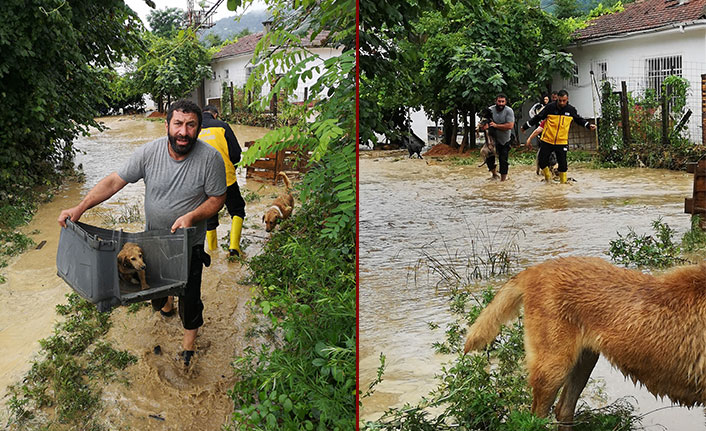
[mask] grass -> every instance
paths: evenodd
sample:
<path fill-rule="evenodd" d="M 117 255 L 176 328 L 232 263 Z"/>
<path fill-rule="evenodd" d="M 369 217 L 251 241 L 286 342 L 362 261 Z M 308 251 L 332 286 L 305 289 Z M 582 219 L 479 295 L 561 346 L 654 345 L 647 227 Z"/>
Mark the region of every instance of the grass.
<path fill-rule="evenodd" d="M 119 225 L 144 222 L 144 218 L 142 214 L 141 206 L 138 204 L 134 204 L 127 206 L 122 206 L 120 209 L 120 213 L 116 216 L 111 212 L 102 216 L 102 225 L 108 228 L 114 227 Z"/>
<path fill-rule="evenodd" d="M 96 416 L 100 409 L 101 390 L 103 383 L 119 379 L 119 372 L 138 360 L 130 352 L 117 350 L 100 338 L 110 329 L 110 313 L 98 313 L 95 306 L 82 299 L 74 293 L 67 295 L 68 303 L 56 307 L 57 313 L 65 319 L 56 324 L 53 335 L 39 342 L 41 348 L 38 359 L 34 360 L 30 370 L 20 383 L 9 387 L 9 413 L 8 430 L 31 430 L 82 429 L 101 430 L 100 419 Z"/>

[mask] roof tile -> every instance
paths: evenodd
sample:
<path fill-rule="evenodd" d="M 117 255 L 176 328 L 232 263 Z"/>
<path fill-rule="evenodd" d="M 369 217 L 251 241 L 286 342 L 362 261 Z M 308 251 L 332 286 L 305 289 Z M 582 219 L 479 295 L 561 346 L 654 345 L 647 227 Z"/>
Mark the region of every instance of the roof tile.
<path fill-rule="evenodd" d="M 705 14 L 706 0 L 639 0 L 632 3 L 626 4 L 623 12 L 602 16 L 590 21 L 588 27 L 575 31 L 574 36 L 575 41 L 586 41 L 602 37 L 623 34 L 638 31 L 658 28 L 666 25 L 684 23 L 703 18 Z"/>
<path fill-rule="evenodd" d="M 265 33 L 262 32 L 247 35 L 240 38 L 235 42 L 225 46 L 218 52 L 213 55 L 213 59 L 221 58 L 254 52 L 256 46 Z M 321 31 L 313 40 L 307 39 L 302 39 L 302 45 L 305 47 L 313 47 L 324 46 L 327 42 L 330 31 Z"/>

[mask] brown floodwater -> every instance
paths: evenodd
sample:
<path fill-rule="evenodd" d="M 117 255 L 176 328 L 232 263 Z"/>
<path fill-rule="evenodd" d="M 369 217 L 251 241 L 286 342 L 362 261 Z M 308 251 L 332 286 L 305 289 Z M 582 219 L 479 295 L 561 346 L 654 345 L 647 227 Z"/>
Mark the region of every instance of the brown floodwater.
<path fill-rule="evenodd" d="M 439 274 L 430 270 L 427 256 L 431 256 L 464 280 L 469 278 L 468 258 L 498 251 L 510 244 L 516 244 L 519 263 L 512 273 L 550 258 L 577 255 L 598 256 L 608 259 L 609 242 L 632 228 L 639 234 L 653 234 L 652 222 L 660 218 L 677 232 L 673 238 L 678 239 L 690 228 L 690 216 L 684 213 L 684 199 L 692 194 L 693 176 L 683 172 L 649 169 L 621 169 L 599 170 L 570 166 L 568 175 L 576 180 L 569 185 L 541 183 L 532 166 L 510 166 L 509 182 L 491 182 L 486 167 L 459 166 L 430 159 L 420 160 L 362 152 L 359 165 L 359 214 L 360 257 L 359 266 L 360 386 L 365 389 L 375 376 L 381 352 L 386 356 L 386 373 L 372 396 L 363 400 L 361 415 L 362 421 L 378 419 L 386 409 L 417 402 L 437 386 L 435 375 L 440 375 L 442 365 L 453 360 L 455 356 L 435 354 L 431 344 L 443 341 L 445 325 L 453 320 Z M 636 387 L 601 357 L 586 391 L 591 405 L 614 401 L 630 395 L 647 428 L 690 431 L 706 431 L 703 409 L 672 407 L 668 400 L 658 400 L 643 388 Z M 439 323 L 440 329 L 431 330 L 427 322 Z"/>
<path fill-rule="evenodd" d="M 170 430 L 199 429 L 220 429 L 232 411 L 232 402 L 226 392 L 234 383 L 231 361 L 247 346 L 245 331 L 249 319 L 246 303 L 250 296 L 250 287 L 242 284 L 248 268 L 236 262 L 228 263 L 225 250 L 211 252 L 213 264 L 204 270 L 202 289 L 205 322 L 196 341 L 197 354 L 191 368 L 186 371 L 174 360 L 181 349 L 182 329 L 178 316 L 165 318 L 148 307 L 131 314 L 122 306 L 112 312 L 112 327 L 106 337 L 118 348 L 127 350 L 138 357 L 138 363 L 126 369 L 130 384 L 110 383 L 103 388 L 103 410 L 100 415 L 108 429 Z M 39 340 L 52 334 L 54 324 L 59 320 L 54 307 L 65 302 L 65 295 L 72 290 L 56 275 L 56 254 L 60 229 L 56 221 L 61 210 L 75 205 L 102 178 L 122 165 L 138 146 L 165 134 L 164 121 L 149 121 L 139 117 L 121 116 L 100 119 L 110 128 L 102 133 L 92 129 L 91 136 L 79 138 L 74 144 L 81 153 L 77 155 L 77 164 L 81 164 L 86 177 L 85 183 L 67 183 L 59 190 L 52 201 L 41 205 L 30 224 L 22 229 L 38 243 L 47 241 L 41 249 L 31 250 L 12 260 L 2 273 L 8 279 L 0 288 L 0 342 L 3 353 L 0 357 L 0 408 L 7 402 L 7 386 L 20 381 L 39 351 Z M 261 222 L 262 214 L 281 187 L 245 179 L 245 171 L 238 170 L 238 180 L 242 192 L 256 194 L 262 198 L 247 203 L 241 243 L 246 254 L 251 256 L 259 252 L 267 235 Z M 80 221 L 98 226 L 135 232 L 144 230 L 144 221 L 113 224 L 114 220 L 129 214 L 131 208 L 143 208 L 144 182 L 128 185 L 111 199 L 85 213 Z M 268 129 L 234 125 L 234 132 L 241 143 L 264 136 Z M 224 216 L 218 229 L 219 243 L 223 243 L 231 224 Z M 156 346 L 160 346 L 160 354 L 153 353 Z M 6 413 L 3 407 L 0 421 Z"/>

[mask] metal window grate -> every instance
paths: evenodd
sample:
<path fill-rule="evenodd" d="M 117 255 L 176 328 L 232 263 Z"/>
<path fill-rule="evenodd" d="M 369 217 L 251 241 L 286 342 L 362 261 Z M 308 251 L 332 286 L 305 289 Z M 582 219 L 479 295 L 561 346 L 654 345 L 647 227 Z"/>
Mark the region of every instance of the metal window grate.
<path fill-rule="evenodd" d="M 682 58 L 680 54 L 679 56 L 662 57 L 646 59 L 646 68 L 647 88 L 653 89 L 660 97 L 662 84 L 666 77 L 672 75 L 682 76 Z"/>
<path fill-rule="evenodd" d="M 601 82 L 606 81 L 608 77 L 607 74 L 607 62 L 599 62 L 598 65 L 598 75 L 599 79 Z"/>

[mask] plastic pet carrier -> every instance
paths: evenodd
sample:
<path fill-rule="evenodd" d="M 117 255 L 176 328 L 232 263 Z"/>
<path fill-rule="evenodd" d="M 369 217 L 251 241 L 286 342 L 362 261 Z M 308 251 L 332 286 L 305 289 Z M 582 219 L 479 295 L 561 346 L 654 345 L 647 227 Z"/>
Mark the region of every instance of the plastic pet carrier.
<path fill-rule="evenodd" d="M 61 230 L 56 262 L 58 274 L 71 288 L 88 301 L 96 305 L 100 312 L 108 311 L 117 306 L 173 295 L 183 295 L 188 278 L 192 244 L 195 228 L 178 229 L 174 234 L 169 230 L 158 230 L 133 233 L 99 228 L 79 222 L 73 222 L 67 219 L 65 228 Z M 140 285 L 126 282 L 119 278 L 117 266 L 117 256 L 126 242 L 132 242 L 141 246 L 146 267 L 146 279 L 149 289 L 141 290 Z"/>

